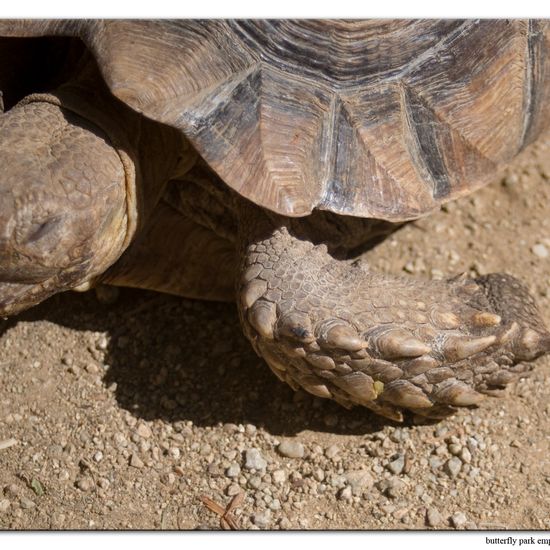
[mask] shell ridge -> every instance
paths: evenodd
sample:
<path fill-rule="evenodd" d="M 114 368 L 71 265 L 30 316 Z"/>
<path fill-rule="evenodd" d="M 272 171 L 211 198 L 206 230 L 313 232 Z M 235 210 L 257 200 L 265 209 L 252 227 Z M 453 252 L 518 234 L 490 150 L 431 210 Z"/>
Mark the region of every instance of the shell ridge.
<path fill-rule="evenodd" d="M 401 111 L 403 119 L 403 134 L 408 146 L 408 151 L 415 167 L 424 181 L 432 183 L 432 196 L 437 199 L 448 195 L 450 191 L 450 184 L 447 167 L 444 158 L 441 153 L 433 122 L 434 114 L 421 100 L 417 93 L 401 79 L 399 86 L 401 105 Z"/>
<path fill-rule="evenodd" d="M 259 62 L 250 66 L 244 70 L 233 74 L 223 81 L 214 83 L 214 84 L 202 90 L 192 97 L 185 101 L 184 105 L 179 105 L 173 108 L 182 114 L 175 121 L 176 126 L 184 126 L 186 130 L 191 130 L 191 136 L 196 132 L 200 132 L 202 123 L 203 125 L 219 107 L 225 103 L 238 86 L 248 79 L 257 71 L 261 71 L 261 63 Z M 173 101 L 185 96 L 181 94 L 170 99 Z"/>
<path fill-rule="evenodd" d="M 543 46 L 544 34 L 537 21 L 529 20 L 526 34 L 525 47 L 525 75 L 524 82 L 523 129 L 520 141 L 520 149 L 522 149 L 536 137 L 532 135 L 537 112 L 540 108 L 540 89 L 541 85 L 539 81 L 543 72 L 544 63 Z"/>

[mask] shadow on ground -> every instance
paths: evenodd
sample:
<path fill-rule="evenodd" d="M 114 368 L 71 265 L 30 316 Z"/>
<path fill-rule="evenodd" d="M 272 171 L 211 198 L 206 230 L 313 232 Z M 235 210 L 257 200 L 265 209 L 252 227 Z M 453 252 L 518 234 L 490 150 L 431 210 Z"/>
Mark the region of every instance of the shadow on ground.
<path fill-rule="evenodd" d="M 294 392 L 275 377 L 261 359 L 257 357 L 241 331 L 236 310 L 233 304 L 193 301 L 155 293 L 122 288 L 117 303 L 108 306 L 100 304 L 92 292 L 84 294 L 70 293 L 61 294 L 22 314 L 3 322 L 2 332 L 20 321 L 32 322 L 47 321 L 76 330 L 106 333 L 109 341 L 104 362 L 109 365 L 103 380 L 106 387 L 116 384 L 114 392 L 119 405 L 137 417 L 148 420 L 161 419 L 171 422 L 190 421 L 201 427 L 213 426 L 219 423 L 252 424 L 276 435 L 293 435 L 305 429 L 340 434 L 364 434 L 379 430 L 388 422 L 360 408 L 348 411 L 333 402 L 315 398 L 304 392 Z"/>

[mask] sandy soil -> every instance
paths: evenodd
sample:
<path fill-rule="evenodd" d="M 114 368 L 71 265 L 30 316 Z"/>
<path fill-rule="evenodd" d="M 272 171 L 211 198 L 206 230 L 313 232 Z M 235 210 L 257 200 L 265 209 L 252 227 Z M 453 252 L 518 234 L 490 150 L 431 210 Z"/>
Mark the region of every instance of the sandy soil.
<path fill-rule="evenodd" d="M 236 523 L 245 529 L 535 529 L 550 528 L 550 358 L 539 359 L 531 376 L 513 385 L 503 399 L 488 398 L 478 409 L 466 410 L 438 424 L 417 423 L 412 418 L 400 427 L 358 408 L 348 412 L 335 404 L 287 388 L 257 358 L 240 331 L 235 308 L 230 304 L 196 302 L 148 292 L 124 290 L 114 305 L 101 305 L 93 293 L 60 295 L 0 326 L 0 527 L 6 529 L 176 529 L 219 528 L 221 519 L 200 500 L 205 494 L 225 507 L 234 495 L 244 492 L 244 500 L 234 513 Z M 418 277 L 439 277 L 464 271 L 479 274 L 504 270 L 525 280 L 536 296 L 546 321 L 550 323 L 550 141 L 549 137 L 533 147 L 483 191 L 448 206 L 427 219 L 410 224 L 366 255 L 374 267 L 391 273 L 407 272 Z"/>

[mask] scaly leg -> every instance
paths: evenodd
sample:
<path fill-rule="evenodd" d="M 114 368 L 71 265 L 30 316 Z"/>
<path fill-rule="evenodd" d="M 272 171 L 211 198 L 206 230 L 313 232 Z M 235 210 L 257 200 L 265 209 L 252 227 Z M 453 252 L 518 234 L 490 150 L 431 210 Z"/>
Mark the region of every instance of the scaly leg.
<path fill-rule="evenodd" d="M 441 281 L 424 281 L 388 276 L 372 272 L 366 265 L 332 259 L 325 245 L 316 246 L 295 236 L 293 229 L 299 221 L 279 219 L 278 224 L 257 209 L 246 211 L 242 234 L 244 255 L 239 288 L 240 313 L 246 335 L 277 376 L 295 389 L 300 387 L 317 396 L 334 399 L 345 406 L 360 404 L 394 420 L 401 420 L 404 408 L 429 417 L 442 417 L 453 412 L 457 406 L 474 406 L 487 393 L 504 386 L 529 368 L 521 361 L 530 361 L 550 350 L 550 337 L 532 299 L 523 285 L 510 275 L 494 274 L 473 280 L 463 276 Z"/>
<path fill-rule="evenodd" d="M 142 288 L 192 298 L 228 301 L 234 300 L 235 276 L 237 269 L 235 250 L 231 243 L 217 235 L 212 231 L 194 222 L 163 199 L 156 207 L 146 225 L 138 236 L 115 264 L 100 278 L 101 282 L 111 285 Z"/>

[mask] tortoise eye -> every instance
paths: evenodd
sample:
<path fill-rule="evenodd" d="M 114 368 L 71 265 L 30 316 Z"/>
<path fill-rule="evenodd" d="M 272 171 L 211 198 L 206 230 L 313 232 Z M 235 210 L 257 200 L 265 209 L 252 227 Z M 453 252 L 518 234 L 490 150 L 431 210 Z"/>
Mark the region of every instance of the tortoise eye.
<path fill-rule="evenodd" d="M 41 222 L 37 222 L 33 223 L 29 231 L 28 235 L 26 239 L 27 243 L 31 244 L 36 242 L 50 235 L 58 229 L 62 221 L 61 217 L 57 216 L 52 218 L 47 219 Z"/>

